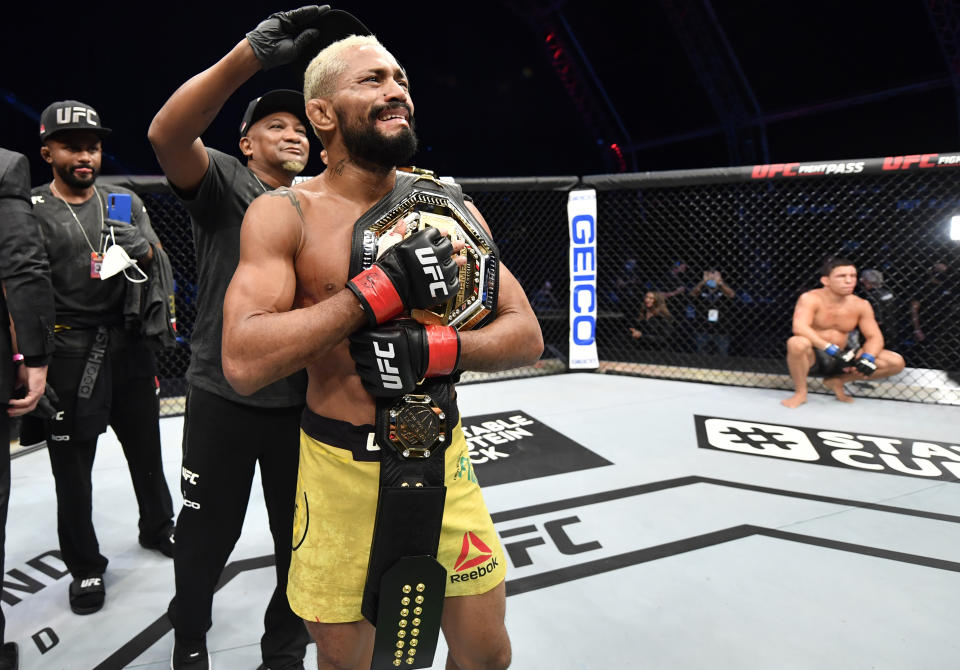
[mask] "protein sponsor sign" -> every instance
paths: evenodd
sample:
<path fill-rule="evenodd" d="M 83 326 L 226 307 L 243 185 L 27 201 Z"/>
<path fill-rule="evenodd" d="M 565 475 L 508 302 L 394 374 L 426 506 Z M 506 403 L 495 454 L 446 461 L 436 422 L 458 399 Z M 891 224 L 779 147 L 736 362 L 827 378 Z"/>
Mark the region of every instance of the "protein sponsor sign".
<path fill-rule="evenodd" d="M 519 410 L 462 418 L 462 428 L 469 447 L 469 456 L 481 485 L 485 487 L 493 485 L 587 469 L 612 464 L 605 459 L 526 413 Z"/>

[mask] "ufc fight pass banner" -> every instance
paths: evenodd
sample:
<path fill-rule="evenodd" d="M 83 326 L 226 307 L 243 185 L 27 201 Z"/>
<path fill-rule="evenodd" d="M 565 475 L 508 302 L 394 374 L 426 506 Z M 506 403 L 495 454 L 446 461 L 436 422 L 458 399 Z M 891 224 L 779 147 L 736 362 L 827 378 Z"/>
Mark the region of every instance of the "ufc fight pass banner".
<path fill-rule="evenodd" d="M 597 304 L 596 280 L 597 260 L 596 190 L 571 190 L 568 201 L 568 215 L 570 242 L 569 268 L 570 274 L 570 314 L 569 369 L 596 369 L 599 365 L 596 343 Z"/>

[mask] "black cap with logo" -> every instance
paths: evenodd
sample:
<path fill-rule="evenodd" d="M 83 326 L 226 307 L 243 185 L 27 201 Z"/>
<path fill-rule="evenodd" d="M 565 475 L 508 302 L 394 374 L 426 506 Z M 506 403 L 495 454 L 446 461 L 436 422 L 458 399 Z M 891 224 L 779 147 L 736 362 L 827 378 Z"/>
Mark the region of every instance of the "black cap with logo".
<path fill-rule="evenodd" d="M 74 100 L 66 100 L 52 103 L 41 113 L 40 134 L 41 142 L 56 133 L 68 130 L 83 130 L 93 132 L 102 138 L 110 134 L 111 130 L 102 126 L 98 114 L 90 105 Z"/>
<path fill-rule="evenodd" d="M 286 111 L 297 117 L 308 128 L 309 122 L 306 115 L 304 97 L 302 93 L 291 89 L 278 89 L 269 92 L 251 101 L 248 105 L 240 126 L 240 133 L 241 137 L 246 135 L 252 125 L 269 114 L 280 111 Z"/>

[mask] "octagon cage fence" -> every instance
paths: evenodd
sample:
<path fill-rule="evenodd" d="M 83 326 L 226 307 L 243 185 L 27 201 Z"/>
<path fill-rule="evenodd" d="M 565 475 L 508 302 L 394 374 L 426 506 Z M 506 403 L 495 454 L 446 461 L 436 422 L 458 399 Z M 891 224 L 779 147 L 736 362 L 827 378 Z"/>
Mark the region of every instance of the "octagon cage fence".
<path fill-rule="evenodd" d="M 570 333 L 570 274 L 567 205 L 569 191 L 594 188 L 597 202 L 597 372 L 790 390 L 785 355 L 795 303 L 801 293 L 820 286 L 820 269 L 826 256 L 847 258 L 859 269 L 858 293 L 872 304 L 887 347 L 903 355 L 907 368 L 888 380 L 856 380 L 847 388 L 856 395 L 925 403 L 960 405 L 960 307 L 957 300 L 960 259 L 960 205 L 960 154 L 928 154 L 852 160 L 577 177 L 458 179 L 491 226 L 503 262 L 520 281 L 540 321 L 545 343 L 542 359 L 534 366 L 493 374 L 464 373 L 462 383 L 567 372 Z M 154 228 L 170 256 L 175 276 L 178 346 L 158 354 L 162 414 L 183 413 L 191 330 L 196 315 L 197 277 L 190 218 L 161 177 L 111 177 L 103 180 L 126 186 L 142 195 Z M 817 380 L 811 380 L 811 391 L 826 390 Z M 858 333 L 852 332 L 850 346 L 856 346 Z"/>

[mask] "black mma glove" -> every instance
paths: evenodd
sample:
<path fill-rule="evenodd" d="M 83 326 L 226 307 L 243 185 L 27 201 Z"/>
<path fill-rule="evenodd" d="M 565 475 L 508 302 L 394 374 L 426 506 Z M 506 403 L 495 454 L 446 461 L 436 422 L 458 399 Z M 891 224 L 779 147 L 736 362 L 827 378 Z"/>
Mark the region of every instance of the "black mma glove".
<path fill-rule="evenodd" d="M 268 70 L 292 62 L 320 36 L 320 32 L 314 27 L 320 17 L 331 9 L 329 5 L 311 5 L 288 11 L 274 13 L 257 25 L 255 29 L 245 35 L 255 55 L 260 62 L 263 70 Z"/>
<path fill-rule="evenodd" d="M 825 352 L 836 360 L 846 365 L 851 364 L 856 353 L 852 350 L 844 350 L 831 342 L 824 350 Z"/>
<path fill-rule="evenodd" d="M 58 413 L 59 398 L 53 388 L 48 384 L 45 388 L 44 395 L 41 396 L 35 408 L 26 415 L 42 419 L 52 420 Z"/>
<path fill-rule="evenodd" d="M 114 244 L 121 246 L 131 258 L 136 259 L 144 257 L 149 253 L 150 245 L 137 226 L 131 224 L 106 218 L 102 232 L 107 240 L 107 249 Z"/>
<path fill-rule="evenodd" d="M 386 397 L 397 396 L 413 391 L 420 380 L 452 373 L 459 366 L 460 342 L 458 331 L 451 326 L 429 325 L 425 326 L 413 320 L 403 319 L 379 327 L 360 330 L 351 335 L 349 349 L 364 388 L 374 397 Z"/>
<path fill-rule="evenodd" d="M 392 246 L 380 256 L 371 268 L 360 273 L 347 282 L 347 287 L 355 293 L 365 312 L 370 326 L 384 323 L 407 309 L 423 309 L 447 302 L 457 295 L 459 288 L 459 270 L 453 258 L 453 243 L 435 227 L 428 227 Z"/>
<path fill-rule="evenodd" d="M 876 371 L 877 367 L 874 356 L 868 353 L 862 353 L 858 359 L 856 360 L 855 367 L 857 371 L 866 376 L 870 376 Z"/>

